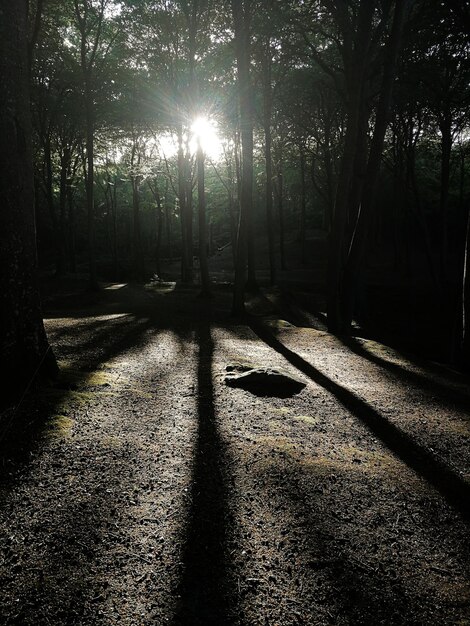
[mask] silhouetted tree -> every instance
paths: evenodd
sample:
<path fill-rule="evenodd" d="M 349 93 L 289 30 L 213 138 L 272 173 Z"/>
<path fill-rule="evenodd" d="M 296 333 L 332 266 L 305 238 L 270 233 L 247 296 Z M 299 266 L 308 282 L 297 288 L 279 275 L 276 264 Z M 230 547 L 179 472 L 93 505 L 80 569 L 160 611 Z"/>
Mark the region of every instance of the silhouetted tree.
<path fill-rule="evenodd" d="M 3 204 L 0 219 L 1 244 L 0 249 L 0 317 L 0 359 L 4 394 L 24 390 L 38 372 L 54 374 L 57 366 L 44 329 L 38 292 L 31 137 L 31 128 L 27 39 L 27 1 L 23 0 L 13 2 L 3 0 L 0 4 L 0 83 L 2 87 L 0 93 L 0 192 Z"/>

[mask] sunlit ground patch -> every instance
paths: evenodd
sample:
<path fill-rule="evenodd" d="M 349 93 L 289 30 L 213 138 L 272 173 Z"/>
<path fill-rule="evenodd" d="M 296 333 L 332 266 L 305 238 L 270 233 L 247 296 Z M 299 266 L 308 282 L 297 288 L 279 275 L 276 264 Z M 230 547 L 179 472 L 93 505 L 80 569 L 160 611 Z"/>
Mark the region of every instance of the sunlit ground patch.
<path fill-rule="evenodd" d="M 165 294 L 170 293 L 174 291 L 176 287 L 176 282 L 155 280 L 153 280 L 145 285 L 145 290 L 156 292 L 160 294 Z"/>
<path fill-rule="evenodd" d="M 260 461 L 260 466 L 275 467 L 278 462 L 278 454 L 282 455 L 286 461 L 294 462 L 305 471 L 317 474 L 329 473 L 333 471 L 339 473 L 360 473 L 380 477 L 386 476 L 394 482 L 399 483 L 413 484 L 413 488 L 418 489 L 422 484 L 418 477 L 411 472 L 405 471 L 402 465 L 394 457 L 391 453 L 373 451 L 347 444 L 335 445 L 331 450 L 324 450 L 318 449 L 318 453 L 312 453 L 300 441 L 284 435 L 276 436 L 274 433 L 255 437 L 256 441 L 260 446 L 263 457 Z"/>
<path fill-rule="evenodd" d="M 309 415 L 294 415 L 293 414 L 292 419 L 296 420 L 301 421 L 309 425 L 315 425 L 319 423 L 319 419 Z"/>
<path fill-rule="evenodd" d="M 91 371 L 85 371 L 73 368 L 69 363 L 59 362 L 60 372 L 56 387 L 64 389 L 67 388 L 74 390 L 84 390 L 93 387 L 98 387 L 109 388 L 115 386 L 119 380 L 121 384 L 125 381 L 119 372 L 119 374 L 106 368 L 106 365 Z"/>
<path fill-rule="evenodd" d="M 285 320 L 279 319 L 275 319 L 271 320 L 266 320 L 264 323 L 270 327 L 276 330 L 285 330 L 295 328 L 292 324 Z"/>
<path fill-rule="evenodd" d="M 46 428 L 46 436 L 51 439 L 68 439 L 71 437 L 74 420 L 69 417 L 65 415 L 58 414 L 53 416 L 47 421 Z"/>
<path fill-rule="evenodd" d="M 105 290 L 119 290 L 123 288 L 127 287 L 127 283 L 117 284 L 118 283 L 113 283 L 104 287 Z"/>

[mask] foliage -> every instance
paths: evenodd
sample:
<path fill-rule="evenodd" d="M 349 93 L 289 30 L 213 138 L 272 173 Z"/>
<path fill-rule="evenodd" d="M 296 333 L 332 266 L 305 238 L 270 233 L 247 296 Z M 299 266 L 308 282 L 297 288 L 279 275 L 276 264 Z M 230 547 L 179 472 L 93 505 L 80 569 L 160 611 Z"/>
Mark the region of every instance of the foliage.
<path fill-rule="evenodd" d="M 197 248 L 196 210 L 198 202 L 192 124 L 199 115 L 215 122 L 220 145 L 206 161 L 207 218 L 221 245 L 235 240 L 240 201 L 241 167 L 240 124 L 234 30 L 230 4 L 206 0 L 80 0 L 77 4 L 89 17 L 88 39 L 83 48 L 74 2 L 47 1 L 32 66 L 31 92 L 34 127 L 36 184 L 42 263 L 55 258 L 57 270 L 74 269 L 85 259 L 87 237 L 85 203 L 85 131 L 83 61 L 92 55 L 100 8 L 104 8 L 100 38 L 96 45 L 91 90 L 93 103 L 96 168 L 94 208 L 98 231 L 100 275 L 109 277 L 109 257 L 114 249 L 114 275 L 131 276 L 132 239 L 142 228 L 142 249 L 148 261 L 147 276 L 151 275 L 156 242 L 164 231 L 160 252 L 165 258 L 192 255 L 192 247 Z M 265 198 L 273 193 L 273 235 L 305 238 L 305 230 L 316 228 L 330 234 L 338 207 L 338 193 L 347 163 L 347 139 L 354 108 L 359 101 L 364 156 L 356 152 L 346 193 L 349 199 L 342 255 L 346 254 L 364 190 L 364 172 L 379 114 L 387 53 L 397 1 L 378 0 L 368 3 L 337 0 L 252 0 L 246 3 L 254 120 L 254 223 L 259 232 L 266 232 Z M 422 1 L 407 4 L 390 110 L 388 118 L 369 241 L 382 240 L 394 249 L 387 258 L 380 256 L 386 282 L 391 270 L 397 280 L 407 281 L 409 258 L 415 267 L 428 266 L 420 278 L 457 286 L 461 280 L 464 225 L 468 216 L 470 59 L 467 3 Z M 266 142 L 270 141 L 273 190 L 267 184 Z M 367 263 L 378 263 L 372 244 L 366 246 Z M 163 201 L 157 209 L 150 185 L 156 185 Z M 415 236 L 423 243 L 410 249 L 409 240 Z M 266 116 L 266 94 L 270 97 L 269 120 Z M 366 53 L 357 55 L 361 44 Z"/>

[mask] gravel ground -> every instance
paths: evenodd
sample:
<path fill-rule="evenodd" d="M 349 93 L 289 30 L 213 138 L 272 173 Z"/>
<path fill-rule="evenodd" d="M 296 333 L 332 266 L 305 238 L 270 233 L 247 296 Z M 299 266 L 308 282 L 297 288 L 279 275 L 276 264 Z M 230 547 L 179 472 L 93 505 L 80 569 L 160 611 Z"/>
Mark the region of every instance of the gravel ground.
<path fill-rule="evenodd" d="M 470 624 L 470 434 L 468 380 L 433 364 L 418 363 L 381 344 L 359 338 L 343 343 L 320 328 L 292 326 L 272 299 L 259 298 L 252 303 L 250 319 L 237 322 L 229 318 L 230 293 L 220 290 L 210 302 L 196 298 L 196 290 L 164 283 L 155 291 L 110 284 L 96 300 L 66 294 L 47 301 L 47 331 L 62 368 L 58 383 L 25 400 L 1 449 L 0 516 L 0 623 L 29 626 L 73 624 L 266 626 L 376 624 Z M 261 396 L 224 385 L 225 368 L 234 363 L 281 367 L 303 379 L 307 387 L 292 397 Z"/>

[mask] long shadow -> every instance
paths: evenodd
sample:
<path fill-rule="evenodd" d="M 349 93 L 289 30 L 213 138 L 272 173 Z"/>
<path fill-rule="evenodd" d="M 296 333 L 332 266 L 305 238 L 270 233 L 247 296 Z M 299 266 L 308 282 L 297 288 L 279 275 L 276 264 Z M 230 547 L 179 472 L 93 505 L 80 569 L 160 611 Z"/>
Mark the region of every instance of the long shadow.
<path fill-rule="evenodd" d="M 470 486 L 450 468 L 381 415 L 364 401 L 345 388 L 329 378 L 298 355 L 286 347 L 261 324 L 254 319 L 250 325 L 253 331 L 267 344 L 283 356 L 295 367 L 335 396 L 342 405 L 364 423 L 374 435 L 380 439 L 393 453 L 440 492 L 445 499 L 456 509 L 466 521 L 470 521 Z"/>
<path fill-rule="evenodd" d="M 414 365 L 442 377 L 448 375 L 440 365 L 431 362 L 424 357 L 410 353 L 410 346 L 400 344 L 397 338 L 378 329 L 373 329 L 371 333 L 362 329 L 353 336 L 337 336 L 337 338 L 355 354 L 388 371 L 401 380 L 409 384 L 410 382 L 415 386 L 425 391 L 430 391 L 434 395 L 439 394 L 441 399 L 452 403 L 460 409 L 470 411 L 470 395 L 459 389 L 449 387 L 449 385 L 435 378 L 431 380 L 425 375 L 404 369 L 399 364 L 390 362 L 370 352 L 360 344 L 359 338 L 368 339 L 381 342 L 397 351 Z M 282 300 L 288 311 L 294 311 L 301 322 L 311 326 L 312 317 L 319 322 L 313 325 L 320 330 L 327 330 L 327 318 L 325 314 L 309 306 L 305 306 L 307 314 L 304 310 L 305 302 L 295 294 L 288 292 L 282 294 Z M 454 377 L 460 376 L 463 382 L 464 375 L 455 373 Z M 300 306 L 296 303 L 300 299 Z"/>
<path fill-rule="evenodd" d="M 133 482 L 132 477 L 123 476 L 122 469 L 125 459 L 115 456 L 94 464 L 91 459 L 87 467 L 86 477 L 82 475 L 82 479 L 95 486 L 84 497 L 83 492 L 77 494 L 77 486 L 72 484 L 61 490 L 61 502 L 49 512 L 46 504 L 36 504 L 34 508 L 37 520 L 45 520 L 36 522 L 37 534 L 29 547 L 15 546 L 15 556 L 3 566 L 3 580 L 9 582 L 20 599 L 16 605 L 12 603 L 12 592 L 5 594 L 10 602 L 4 602 L 2 590 L 0 605 L 0 623 L 33 626 L 52 624 L 103 623 L 99 610 L 100 604 L 106 594 L 106 586 L 91 564 L 100 562 L 110 543 L 109 529 L 114 527 L 115 518 L 126 514 L 126 501 L 117 497 L 121 490 L 132 490 Z M 14 574 L 14 563 L 17 558 L 24 565 L 20 576 Z M 106 454 L 106 449 L 94 448 L 95 453 L 103 452 L 102 457 Z M 118 545 L 125 541 L 125 535 L 118 535 Z M 106 484 L 110 489 L 99 489 L 102 483 Z M 111 538 L 114 546 L 116 540 Z"/>
<path fill-rule="evenodd" d="M 9 499 L 10 490 L 26 478 L 33 452 L 40 451 L 40 445 L 48 431 L 49 420 L 73 389 L 86 389 L 88 373 L 110 359 L 131 350 L 141 349 L 165 328 L 173 329 L 181 344 L 190 333 L 188 322 L 184 325 L 181 303 L 175 302 L 171 309 L 161 311 L 151 301 L 148 306 L 130 312 L 126 319 L 91 321 L 78 331 L 72 327 L 53 336 L 51 343 L 58 339 L 59 353 L 68 350 L 75 365 L 78 360 L 87 368 L 76 372 L 73 388 L 68 386 L 66 378 L 59 382 L 51 401 L 46 404 L 33 394 L 23 404 L 5 438 L 0 443 L 0 512 Z M 53 517 L 64 521 L 54 527 L 58 539 L 56 547 L 52 536 L 44 567 L 45 583 L 33 572 L 19 583 L 28 606 L 15 623 L 30 624 L 49 623 L 47 611 L 52 610 L 54 623 L 74 623 L 83 612 L 96 611 L 103 590 L 100 582 L 89 567 L 89 562 L 97 559 L 109 543 L 108 530 L 115 512 L 126 506 L 122 501 L 115 502 L 115 493 L 100 489 L 90 495 L 85 503 L 75 501 L 73 487 L 65 488 L 62 493 L 65 497 Z M 193 524 L 190 536 L 194 547 L 207 536 L 208 556 L 199 558 L 197 550 L 187 549 L 187 589 L 201 589 L 202 605 L 194 605 L 198 619 L 193 618 L 191 595 L 185 596 L 184 606 L 189 607 L 182 624 L 229 624 L 225 614 L 228 604 L 223 603 L 221 592 L 224 577 L 225 503 L 221 471 L 222 461 L 214 461 L 217 471 L 203 471 L 204 455 L 219 454 L 220 445 L 215 428 L 210 367 L 213 347 L 208 329 L 200 333 L 200 393 L 199 410 L 201 423 L 199 452 L 196 473 L 199 479 L 194 495 L 193 520 L 199 520 L 199 524 Z M 94 458 L 90 458 L 91 484 L 128 484 L 132 478 L 122 475 L 123 468 L 127 467 L 127 457 L 117 458 L 117 451 L 108 465 L 105 459 L 95 468 Z M 58 592 L 55 584 L 59 579 L 65 581 Z M 0 623 L 3 613 L 12 607 L 0 607 Z M 92 623 L 101 623 L 102 618 L 95 615 Z M 41 602 L 41 611 L 29 607 Z M 206 528 L 207 520 L 212 520 L 210 529 Z M 173 314 L 180 307 L 180 318 Z M 95 446 L 92 454 L 101 455 Z"/>
<path fill-rule="evenodd" d="M 394 589 L 390 590 L 390 577 L 386 572 L 363 565 L 361 552 L 354 545 L 364 537 L 359 537 L 334 515 L 339 502 L 349 502 L 348 498 L 353 499 L 354 484 L 348 479 L 347 494 L 337 490 L 324 495 L 322 487 L 328 479 L 321 476 L 309 477 L 304 466 L 292 459 L 292 464 L 282 466 L 282 475 L 278 476 L 272 472 L 261 471 L 262 480 L 267 482 L 279 506 L 286 506 L 293 521 L 291 531 L 295 532 L 296 546 L 299 533 L 301 537 L 301 557 L 304 562 L 305 582 L 299 599 L 310 612 L 310 623 L 340 623 L 327 618 L 329 610 L 338 616 L 347 616 L 347 624 L 397 624 L 392 617 L 396 608 L 397 597 L 400 597 L 402 614 L 407 612 L 407 598 L 402 585 L 398 580 L 394 581 Z M 371 542 L 377 540 L 372 533 Z M 303 483 L 307 479 L 308 489 Z"/>
<path fill-rule="evenodd" d="M 61 330 L 58 343 L 54 332 L 51 337 L 51 343 L 61 356 L 66 347 L 66 356 L 70 356 L 75 365 L 74 375 L 71 382 L 66 371 L 59 374 L 58 379 L 45 395 L 32 388 L 17 408 L 13 407 L 0 415 L 0 508 L 3 501 L 18 479 L 20 472 L 28 466 L 34 452 L 38 450 L 48 430 L 49 421 L 56 413 L 56 407 L 61 405 L 74 390 L 86 390 L 89 374 L 111 359 L 125 353 L 130 349 L 143 348 L 150 340 L 147 333 L 162 332 L 164 324 L 159 325 L 155 317 L 131 315 L 124 322 L 120 319 L 91 323 L 77 339 L 76 329 L 70 328 L 65 335 Z M 179 338 L 182 343 L 187 331 L 180 329 Z M 86 358 L 86 368 L 79 364 L 84 353 Z M 165 320 L 167 326 L 170 326 L 169 320 Z"/>
<path fill-rule="evenodd" d="M 108 361 L 131 349 L 143 348 L 149 341 L 149 333 L 160 332 L 167 328 L 176 331 L 182 345 L 189 334 L 185 312 L 180 299 L 165 299 L 165 306 L 159 306 L 161 300 L 149 298 L 143 305 L 139 300 L 136 305 L 125 301 L 123 306 L 118 302 L 120 312 L 126 314 L 125 318 L 94 320 L 81 327 L 78 333 L 76 328 L 58 329 L 50 334 L 54 350 L 58 347 L 58 357 L 71 358 L 81 370 L 81 356 L 85 354 L 86 366 L 82 372 L 82 381 L 85 381 L 89 373 Z M 27 394 L 19 409 L 5 407 L 0 413 L 0 481 L 10 483 L 11 467 L 27 464 L 32 450 L 36 448 L 44 431 L 48 416 L 55 414 L 50 402 L 44 408 L 32 388 L 33 393 Z M 82 317 L 96 318 L 100 312 L 100 302 L 95 307 L 86 311 L 69 308 L 70 316 L 78 320 Z M 57 403 L 61 404 L 63 400 L 72 389 L 68 384 L 59 378 L 57 386 Z M 74 294 L 74 304 L 79 303 L 81 294 Z M 74 386 L 78 385 L 75 379 Z"/>
<path fill-rule="evenodd" d="M 108 322 L 100 324 L 100 331 L 96 332 L 96 324 L 91 327 L 92 336 L 88 338 L 83 338 L 74 344 L 74 348 L 68 351 L 75 356 L 84 352 L 88 355 L 94 345 L 100 346 L 100 350 L 96 351 L 92 356 L 87 356 L 87 370 L 82 372 L 82 383 L 90 372 L 111 358 L 123 353 L 131 347 L 145 344 L 144 335 L 146 330 L 151 327 L 151 322 L 145 319 L 139 320 L 126 320 L 126 325 L 121 324 L 117 327 Z M 16 411 L 14 407 L 0 419 L 0 459 L 3 449 L 13 444 L 10 440 L 15 429 L 20 437 L 24 434 L 24 430 L 29 426 L 37 426 L 41 420 L 35 418 L 41 417 L 40 400 L 35 393 L 36 389 L 32 386 L 32 393 L 27 395 Z M 59 374 L 59 379 L 56 385 L 56 389 L 63 392 L 58 399 L 59 403 L 70 390 L 67 386 L 61 388 L 62 382 Z M 61 334 L 60 341 L 65 344 L 67 336 L 73 336 L 76 331 L 70 328 L 66 335 Z M 4 445 L 4 431 L 8 431 L 8 443 Z M 30 430 L 34 438 L 39 434 L 34 427 Z M 9 425 L 11 413 L 15 414 Z M 47 407 L 47 412 L 54 409 L 52 407 Z M 109 329 L 112 325 L 114 333 Z M 53 338 L 51 343 L 55 343 Z"/>
<path fill-rule="evenodd" d="M 451 402 L 454 406 L 465 411 L 470 411 L 470 395 L 461 390 L 449 386 L 435 378 L 430 379 L 423 375 L 412 371 L 406 370 L 400 365 L 386 360 L 366 350 L 357 339 L 353 337 L 339 337 L 340 341 L 353 352 L 359 356 L 380 367 L 386 370 L 402 381 L 415 386 L 425 391 L 432 393 L 434 397 L 437 393 L 439 398 L 447 402 Z"/>
<path fill-rule="evenodd" d="M 228 577 L 229 567 L 227 549 L 227 528 L 228 522 L 227 499 L 224 472 L 225 459 L 224 444 L 220 435 L 214 409 L 214 395 L 211 368 L 214 348 L 209 325 L 201 325 L 197 330 L 197 340 L 199 345 L 198 378 L 198 428 L 195 452 L 191 496 L 191 503 L 188 513 L 188 525 L 185 545 L 183 551 L 183 559 L 184 571 L 181 586 L 181 600 L 175 624 L 191 626 L 224 625 L 230 624 L 231 605 L 228 591 L 230 587 Z"/>

